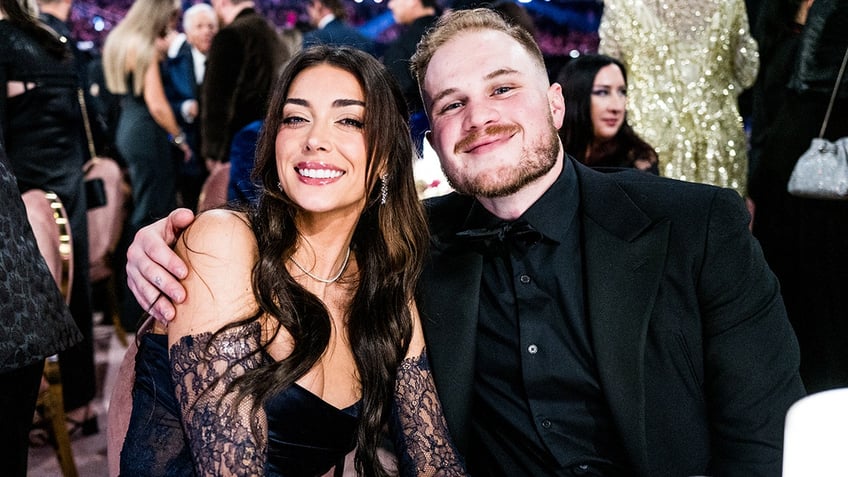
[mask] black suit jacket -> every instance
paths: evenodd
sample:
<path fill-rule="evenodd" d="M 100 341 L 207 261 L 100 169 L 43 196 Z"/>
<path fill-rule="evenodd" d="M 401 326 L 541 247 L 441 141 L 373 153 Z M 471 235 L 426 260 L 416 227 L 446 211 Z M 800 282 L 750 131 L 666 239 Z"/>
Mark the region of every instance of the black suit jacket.
<path fill-rule="evenodd" d="M 339 19 L 334 19 L 322 28 L 317 28 L 304 34 L 303 41 L 304 48 L 317 45 L 348 46 L 354 48 L 359 49 L 372 55 L 376 53 L 374 42 L 362 34 L 355 28 L 348 25 Z"/>
<path fill-rule="evenodd" d="M 781 474 L 783 422 L 787 408 L 805 393 L 798 374 L 799 354 L 796 339 L 786 317 L 776 279 L 766 265 L 759 247 L 747 229 L 748 215 L 738 195 L 730 190 L 670 180 L 634 171 L 603 174 L 574 162 L 580 188 L 586 307 L 600 381 L 632 468 L 641 476 L 721 475 L 772 476 Z M 421 281 L 418 301 L 434 377 L 451 433 L 461 453 L 469 444 L 469 420 L 474 372 L 476 326 L 482 257 L 450 240 L 460 229 L 474 199 L 453 194 L 426 202 L 431 222 L 431 255 Z"/>
<path fill-rule="evenodd" d="M 215 35 L 207 59 L 207 66 L 201 96 L 201 146 L 204 159 L 212 159 L 222 162 L 228 161 L 230 144 L 234 134 L 251 122 L 264 119 L 272 86 L 276 79 L 286 51 L 274 27 L 250 7 L 239 13 L 234 20 Z"/>
<path fill-rule="evenodd" d="M 410 60 L 416 49 L 419 42 L 427 30 L 431 28 L 439 18 L 434 15 L 428 15 L 418 18 L 404 29 L 402 33 L 389 45 L 383 57 L 383 62 L 397 81 L 406 99 L 411 112 L 424 110 L 418 85 L 410 71 Z"/>

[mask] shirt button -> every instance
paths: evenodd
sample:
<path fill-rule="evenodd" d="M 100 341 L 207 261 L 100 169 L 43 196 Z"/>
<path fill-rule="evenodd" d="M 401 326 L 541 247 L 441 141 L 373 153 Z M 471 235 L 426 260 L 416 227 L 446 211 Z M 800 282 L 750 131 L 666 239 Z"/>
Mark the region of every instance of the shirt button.
<path fill-rule="evenodd" d="M 538 348 L 537 345 L 533 344 L 532 344 L 528 346 L 527 351 L 531 354 L 535 354 L 538 352 Z"/>
<path fill-rule="evenodd" d="M 587 464 L 581 464 L 573 467 L 573 470 L 574 474 L 579 475 L 584 475 L 588 473 L 589 471 L 589 465 Z"/>
<path fill-rule="evenodd" d="M 550 429 L 552 425 L 551 421 L 547 419 L 543 419 L 541 422 L 542 427 L 545 429 Z"/>
<path fill-rule="evenodd" d="M 519 279 L 522 284 L 529 284 L 531 280 L 529 276 L 525 274 L 524 274 L 520 276 Z"/>

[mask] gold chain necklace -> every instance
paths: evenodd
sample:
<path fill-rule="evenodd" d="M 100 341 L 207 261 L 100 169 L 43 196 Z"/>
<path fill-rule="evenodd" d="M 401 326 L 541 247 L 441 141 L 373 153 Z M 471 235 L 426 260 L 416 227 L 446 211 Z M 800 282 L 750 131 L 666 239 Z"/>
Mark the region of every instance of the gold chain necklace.
<path fill-rule="evenodd" d="M 327 279 L 322 278 L 312 274 L 308 271 L 302 266 L 291 256 L 288 259 L 301 271 L 309 277 L 319 282 L 327 284 L 331 284 L 337 281 L 341 277 L 345 270 L 348 264 L 350 255 L 350 247 L 348 247 L 343 263 L 338 273 L 334 277 Z"/>

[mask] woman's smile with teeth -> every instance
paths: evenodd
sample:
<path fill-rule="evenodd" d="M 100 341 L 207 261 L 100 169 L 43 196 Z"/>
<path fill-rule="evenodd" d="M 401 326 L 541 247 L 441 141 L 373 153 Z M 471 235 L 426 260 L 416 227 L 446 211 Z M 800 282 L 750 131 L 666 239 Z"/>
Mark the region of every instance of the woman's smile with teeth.
<path fill-rule="evenodd" d="M 297 169 L 298 173 L 303 176 L 310 178 L 321 179 L 334 178 L 339 177 L 345 173 L 341 170 L 331 169 Z"/>

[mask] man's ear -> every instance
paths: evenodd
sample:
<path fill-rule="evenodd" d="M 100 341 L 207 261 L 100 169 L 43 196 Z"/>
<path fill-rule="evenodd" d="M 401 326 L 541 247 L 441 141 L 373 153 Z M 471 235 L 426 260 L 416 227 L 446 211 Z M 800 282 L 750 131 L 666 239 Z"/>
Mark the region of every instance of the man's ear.
<path fill-rule="evenodd" d="M 550 110 L 555 128 L 558 129 L 562 126 L 564 117 L 565 109 L 564 99 L 562 93 L 562 88 L 560 84 L 555 82 L 550 85 L 547 92 Z"/>
<path fill-rule="evenodd" d="M 431 145 L 432 147 L 432 132 L 431 130 L 427 130 L 425 133 L 425 137 L 426 139 Z"/>

